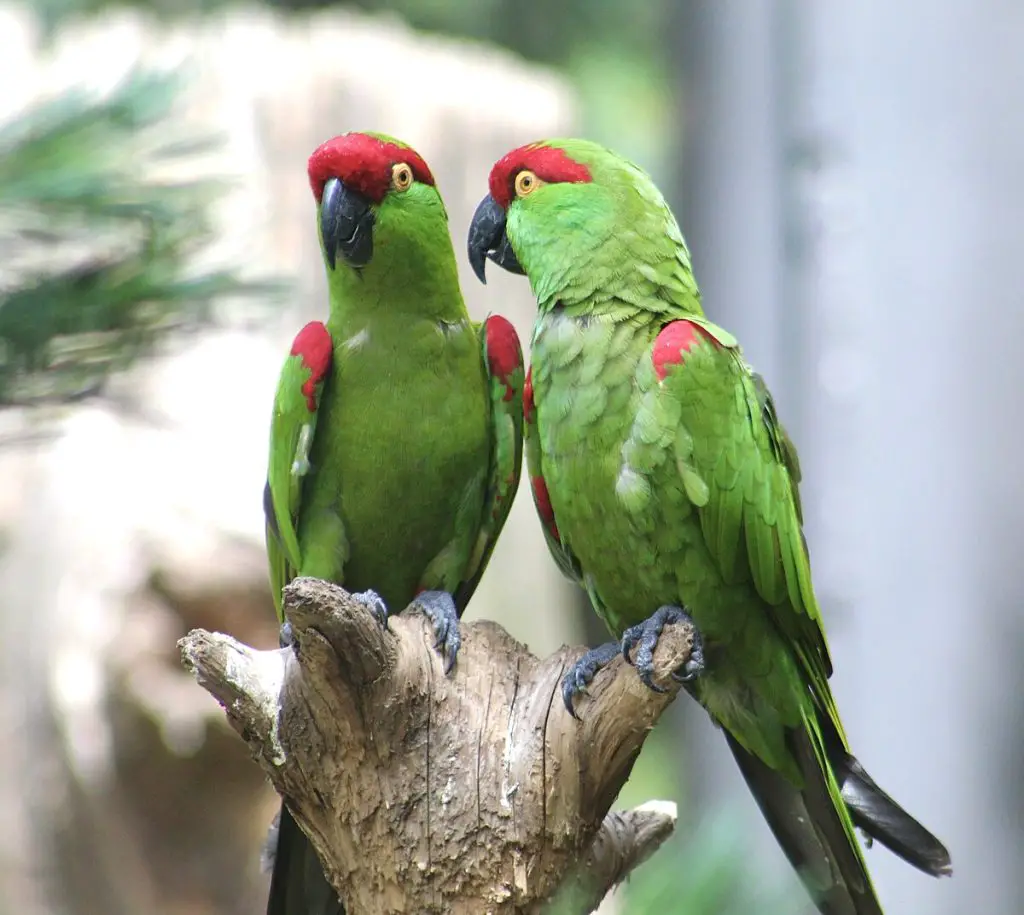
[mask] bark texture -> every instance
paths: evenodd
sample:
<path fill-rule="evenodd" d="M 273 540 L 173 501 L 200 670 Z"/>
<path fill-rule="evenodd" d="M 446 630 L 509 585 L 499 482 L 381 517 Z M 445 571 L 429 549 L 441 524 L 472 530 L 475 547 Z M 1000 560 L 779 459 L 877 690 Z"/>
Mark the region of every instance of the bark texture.
<path fill-rule="evenodd" d="M 661 694 L 647 689 L 622 657 L 600 672 L 577 707 L 582 721 L 572 719 L 561 704 L 560 679 L 582 650 L 564 648 L 541 661 L 494 623 L 479 622 L 463 625 L 463 643 L 455 670 L 446 678 L 434 649 L 430 623 L 416 611 L 392 618 L 386 631 L 340 587 L 305 577 L 285 588 L 285 607 L 297 638 L 294 649 L 256 651 L 225 635 L 195 630 L 180 642 L 185 664 L 224 708 L 230 720 L 310 838 L 351 914 L 587 912 L 670 834 L 676 820 L 673 805 L 653 804 L 631 811 L 608 813 L 651 727 L 679 689 L 669 674 L 688 659 L 693 633 L 686 625 L 667 628 L 654 658 Z"/>

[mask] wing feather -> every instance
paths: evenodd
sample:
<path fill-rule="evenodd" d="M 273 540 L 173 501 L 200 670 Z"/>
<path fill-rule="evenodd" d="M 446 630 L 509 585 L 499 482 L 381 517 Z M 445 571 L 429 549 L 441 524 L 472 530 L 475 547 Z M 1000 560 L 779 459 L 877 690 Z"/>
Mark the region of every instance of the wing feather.
<path fill-rule="evenodd" d="M 692 466 L 708 484 L 709 494 L 705 506 L 698 506 L 705 542 L 727 581 L 750 579 L 769 608 L 776 626 L 790 640 L 816 700 L 843 734 L 827 682 L 832 668 L 819 607 L 813 591 L 799 498 L 800 469 L 794 446 L 778 420 L 773 400 L 763 380 L 746 365 L 735 339 L 704 318 L 685 317 L 700 333 L 687 336 L 677 330 L 664 340 L 682 340 L 687 345 L 668 355 L 656 340 L 651 357 L 660 361 L 660 394 L 674 398 L 681 405 L 680 420 L 693 440 Z"/>
<path fill-rule="evenodd" d="M 302 556 L 297 531 L 304 481 L 310 470 L 309 457 L 316 430 L 320 401 L 333 357 L 333 347 L 327 327 L 322 322 L 310 322 L 297 335 L 279 378 L 271 422 L 270 447 L 264 504 L 269 572 L 273 598 L 279 619 L 283 622 L 282 589 L 301 569 Z"/>

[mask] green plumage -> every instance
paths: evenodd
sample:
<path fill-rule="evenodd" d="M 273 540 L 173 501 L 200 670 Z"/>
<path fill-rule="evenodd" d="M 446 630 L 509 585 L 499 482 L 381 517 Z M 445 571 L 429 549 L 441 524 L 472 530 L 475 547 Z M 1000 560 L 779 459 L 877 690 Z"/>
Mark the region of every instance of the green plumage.
<path fill-rule="evenodd" d="M 314 323 L 300 333 L 282 371 L 272 419 L 268 480 L 267 546 L 273 595 L 281 618 L 281 588 L 296 575 L 322 577 L 355 592 L 373 589 L 397 613 L 424 590 L 450 593 L 460 616 L 489 559 L 518 485 L 521 454 L 523 362 L 514 330 L 500 317 L 475 325 L 469 319 L 460 290 L 445 209 L 435 186 L 417 179 L 406 189 L 389 188 L 379 202 L 355 196 L 364 227 L 372 224 L 373 257 L 356 268 L 327 256 L 330 311 L 326 326 Z M 281 838 L 271 890 L 269 915 L 312 915 L 342 911 L 302 833 L 283 808 Z M 350 194 L 374 167 L 384 169 L 384 182 L 407 148 L 390 138 L 376 135 L 345 135 L 332 153 L 339 164 L 357 159 L 362 172 L 334 174 Z"/>
<path fill-rule="evenodd" d="M 556 561 L 588 590 L 596 610 L 616 637 L 666 604 L 686 607 L 703 637 L 707 670 L 687 687 L 722 728 L 769 823 L 824 914 L 873 915 L 881 913 L 843 795 L 843 782 L 854 765 L 828 683 L 832 668 L 803 538 L 797 458 L 763 382 L 744 362 L 734 337 L 705 319 L 683 235 L 660 193 L 642 170 L 592 143 L 573 140 L 541 144 L 511 153 L 492 173 L 492 189 L 516 178 L 508 163 L 535 170 L 540 182 L 506 206 L 506 237 L 530 281 L 539 309 L 531 347 L 532 405 L 527 398 L 527 456 L 534 493 Z M 857 823 L 921 868 L 937 873 L 948 870 L 949 858 L 941 844 L 879 791 Z M 898 823 L 893 837 L 880 822 L 882 809 Z M 867 793 L 857 775 L 848 790 Z"/>

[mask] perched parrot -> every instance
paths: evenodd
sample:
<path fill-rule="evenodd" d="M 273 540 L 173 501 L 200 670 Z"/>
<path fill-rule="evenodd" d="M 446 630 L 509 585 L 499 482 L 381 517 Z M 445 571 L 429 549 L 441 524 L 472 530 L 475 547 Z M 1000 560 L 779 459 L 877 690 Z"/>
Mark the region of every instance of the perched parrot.
<path fill-rule="evenodd" d="M 386 625 L 388 611 L 414 603 L 433 620 L 438 648 L 450 670 L 460 643 L 458 620 L 481 578 L 515 495 L 521 468 L 523 359 L 515 328 L 499 315 L 476 325 L 470 321 L 460 289 L 445 207 L 426 163 L 413 149 L 383 134 L 351 133 L 331 139 L 313 152 L 308 165 L 329 289 L 329 319 L 307 324 L 296 337 L 280 377 L 272 416 L 268 472 L 264 498 L 270 579 L 285 646 L 292 640 L 282 612 L 282 588 L 296 575 L 319 577 L 346 586 Z M 267 915 L 322 915 L 344 911 L 307 839 L 282 804 Z"/>
<path fill-rule="evenodd" d="M 563 571 L 582 585 L 601 619 L 619 639 L 586 654 L 563 682 L 563 697 L 571 714 L 575 696 L 616 653 L 637 647 L 636 669 L 650 687 L 652 652 L 664 624 L 690 619 L 700 636 L 691 659 L 677 676 L 721 729 L 773 833 L 823 915 L 877 915 L 881 913 L 854 826 L 930 875 L 952 873 L 947 849 L 878 787 L 851 753 L 829 686 L 832 664 L 812 583 L 798 492 L 799 463 L 763 381 L 745 362 L 734 337 L 705 318 L 684 238 L 664 198 L 643 170 L 599 145 L 581 140 L 551 140 L 517 148 L 496 163 L 469 232 L 469 260 L 483 282 L 487 257 L 509 271 L 526 274 L 538 306 L 524 396 L 527 459 L 533 495 L 550 550 Z"/>

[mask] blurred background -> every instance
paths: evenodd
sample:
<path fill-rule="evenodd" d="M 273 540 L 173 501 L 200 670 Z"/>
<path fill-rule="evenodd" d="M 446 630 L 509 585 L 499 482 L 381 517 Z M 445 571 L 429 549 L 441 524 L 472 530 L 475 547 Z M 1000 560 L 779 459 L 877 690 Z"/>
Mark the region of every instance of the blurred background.
<path fill-rule="evenodd" d="M 533 310 L 526 282 L 495 270 L 485 295 L 463 262 L 464 233 L 493 161 L 513 146 L 549 135 L 583 134 L 608 143 L 650 169 L 673 201 L 692 249 L 709 316 L 736 332 L 769 384 L 802 453 L 807 530 L 836 665 L 833 687 L 855 750 L 879 782 L 950 845 L 956 876 L 941 882 L 921 876 L 879 847 L 867 853 L 883 903 L 893 914 L 1015 913 L 1024 910 L 1024 623 L 1019 549 L 1024 540 L 1020 342 L 1024 195 L 1024 6 L 1003 0 L 844 4 L 797 0 L 416 0 L 247 4 L 200 0 L 39 0 L 0 8 L 0 582 L 4 613 L 0 703 L 0 915 L 235 914 L 262 912 L 267 885 L 258 854 L 277 800 L 212 701 L 180 668 L 175 640 L 195 625 L 224 630 L 261 647 L 277 644 L 262 551 L 261 497 L 270 406 L 281 360 L 298 326 L 325 311 L 325 288 L 305 170 L 307 154 L 327 137 L 352 129 L 379 129 L 410 141 L 430 162 L 446 200 L 472 312 L 504 311 L 527 339 Z M 604 905 L 603 913 L 805 914 L 809 909 L 718 735 L 698 707 L 680 700 L 650 738 L 620 804 L 669 797 L 680 803 L 679 834 Z M 469 615 L 497 618 L 538 653 L 604 636 L 546 555 L 525 487 Z"/>

